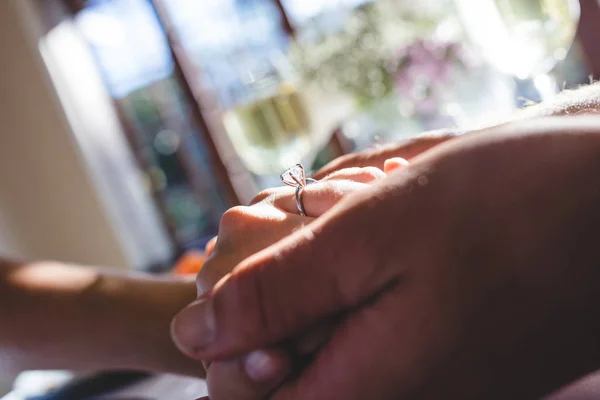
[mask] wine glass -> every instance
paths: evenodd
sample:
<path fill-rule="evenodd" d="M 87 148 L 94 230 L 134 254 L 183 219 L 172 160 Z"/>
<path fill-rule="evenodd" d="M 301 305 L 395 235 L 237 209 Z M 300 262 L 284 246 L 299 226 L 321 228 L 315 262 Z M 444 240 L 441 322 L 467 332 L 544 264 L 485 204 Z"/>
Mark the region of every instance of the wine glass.
<path fill-rule="evenodd" d="M 580 15 L 580 7 L 579 0 L 454 0 L 457 11 L 467 34 L 479 49 L 483 57 L 492 65 L 501 71 L 522 80 L 532 80 L 542 99 L 551 97 L 557 93 L 558 86 L 549 73 L 559 62 L 565 59 L 575 37 Z"/>
<path fill-rule="evenodd" d="M 240 80 L 233 95 L 235 103 L 224 114 L 223 120 L 226 130 L 237 153 L 250 171 L 258 175 L 267 176 L 277 174 L 293 165 L 306 161 L 307 156 L 312 153 L 311 121 L 301 93 L 298 91 L 296 83 L 286 66 L 285 58 L 282 54 L 256 60 L 248 60 L 240 63 Z"/>

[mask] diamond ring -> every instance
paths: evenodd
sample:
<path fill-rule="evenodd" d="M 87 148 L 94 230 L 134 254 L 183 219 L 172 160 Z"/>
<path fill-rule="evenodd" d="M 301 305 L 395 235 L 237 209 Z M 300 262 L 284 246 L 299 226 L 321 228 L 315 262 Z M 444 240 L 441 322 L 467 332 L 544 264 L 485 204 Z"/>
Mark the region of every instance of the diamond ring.
<path fill-rule="evenodd" d="M 304 188 L 309 184 L 316 183 L 317 181 L 313 179 L 307 178 L 306 179 L 304 167 L 300 163 L 289 169 L 281 175 L 281 179 L 283 183 L 289 186 L 296 188 L 295 196 L 298 210 L 299 210 L 301 216 L 307 216 L 305 208 L 303 204 L 302 197 L 302 193 Z"/>

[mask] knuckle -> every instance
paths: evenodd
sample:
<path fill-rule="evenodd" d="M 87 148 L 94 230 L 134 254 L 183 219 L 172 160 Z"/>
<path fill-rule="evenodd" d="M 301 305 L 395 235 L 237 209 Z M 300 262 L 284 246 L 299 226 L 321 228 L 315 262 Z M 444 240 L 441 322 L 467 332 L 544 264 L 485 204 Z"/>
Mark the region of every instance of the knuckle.
<path fill-rule="evenodd" d="M 253 198 L 250 204 L 253 205 L 275 195 L 277 190 L 273 189 L 267 189 L 262 191 Z"/>
<path fill-rule="evenodd" d="M 237 308 L 242 310 L 244 322 L 239 326 L 240 334 L 259 347 L 265 345 L 265 339 L 278 341 L 283 338 L 290 319 L 281 314 L 282 309 L 279 307 L 278 292 L 271 283 L 271 274 L 250 267 L 250 271 L 244 271 L 240 274 L 235 274 L 234 278 L 229 281 L 229 288 L 234 295 Z"/>
<path fill-rule="evenodd" d="M 220 236 L 229 232 L 238 230 L 243 228 L 253 219 L 249 207 L 242 206 L 238 206 L 230 209 L 225 212 L 221 218 L 219 230 Z"/>
<path fill-rule="evenodd" d="M 252 302 L 254 304 L 255 320 L 260 328 L 258 332 L 259 336 L 258 341 L 261 336 L 266 334 L 271 340 L 280 341 L 286 338 L 291 332 L 295 332 L 304 326 L 306 317 L 299 306 L 288 298 L 290 292 L 282 292 L 276 288 L 281 287 L 278 283 L 278 275 L 271 273 L 257 273 L 252 276 L 250 285 L 254 294 L 254 298 Z M 281 265 L 278 261 L 272 260 L 266 264 L 265 270 L 279 270 Z"/>
<path fill-rule="evenodd" d="M 276 314 L 273 309 L 273 299 L 270 298 L 269 293 L 269 286 L 262 274 L 253 274 L 250 285 L 254 294 L 254 308 L 256 315 L 255 320 L 264 332 L 270 335 L 278 336 L 282 330 L 281 329 L 281 320 Z"/>

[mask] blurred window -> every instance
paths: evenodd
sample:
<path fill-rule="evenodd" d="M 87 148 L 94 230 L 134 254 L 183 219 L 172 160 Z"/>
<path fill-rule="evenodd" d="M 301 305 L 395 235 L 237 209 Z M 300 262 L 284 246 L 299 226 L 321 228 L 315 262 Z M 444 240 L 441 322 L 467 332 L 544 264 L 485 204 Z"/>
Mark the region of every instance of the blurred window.
<path fill-rule="evenodd" d="M 231 196 L 232 182 L 224 182 L 218 165 L 227 166 L 230 180 L 242 168 L 235 152 L 221 130 L 213 124 L 215 112 L 235 106 L 245 88 L 245 67 L 270 60 L 274 54 L 287 52 L 293 28 L 300 30 L 313 19 L 342 7 L 352 7 L 365 2 L 364 0 L 130 0 L 62 0 L 74 14 L 76 24 L 92 53 L 124 126 L 130 146 L 147 179 L 147 185 L 163 215 L 176 243 L 183 249 L 217 233 L 220 216 L 229 207 L 235 205 L 238 198 Z M 244 172 L 238 180 L 247 179 L 248 171 Z"/>
<path fill-rule="evenodd" d="M 121 115 L 131 134 L 129 140 L 146 175 L 149 187 L 160 196 L 165 213 L 174 227 L 177 242 L 184 245 L 217 233 L 220 215 L 230 206 L 211 169 L 211 159 L 218 155 L 208 153 L 197 125 L 190 116 L 189 108 L 195 106 L 186 101 L 182 93 L 181 82 L 174 76 L 174 62 L 169 44 L 160 22 L 150 2 L 143 0 L 97 0 L 87 2 L 85 8 L 76 15 L 76 23 L 94 55 L 99 69 Z"/>

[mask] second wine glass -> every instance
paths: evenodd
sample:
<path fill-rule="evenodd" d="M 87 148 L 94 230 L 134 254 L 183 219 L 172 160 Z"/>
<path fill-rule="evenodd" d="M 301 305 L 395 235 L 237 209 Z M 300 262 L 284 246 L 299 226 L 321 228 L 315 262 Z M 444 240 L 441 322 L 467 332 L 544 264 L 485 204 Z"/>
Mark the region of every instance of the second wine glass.
<path fill-rule="evenodd" d="M 521 80 L 532 79 L 542 98 L 550 97 L 557 92 L 557 85 L 548 74 L 554 67 L 566 57 L 575 37 L 580 15 L 579 0 L 454 0 L 457 10 L 467 34 L 479 49 L 483 57 L 494 67 Z"/>

